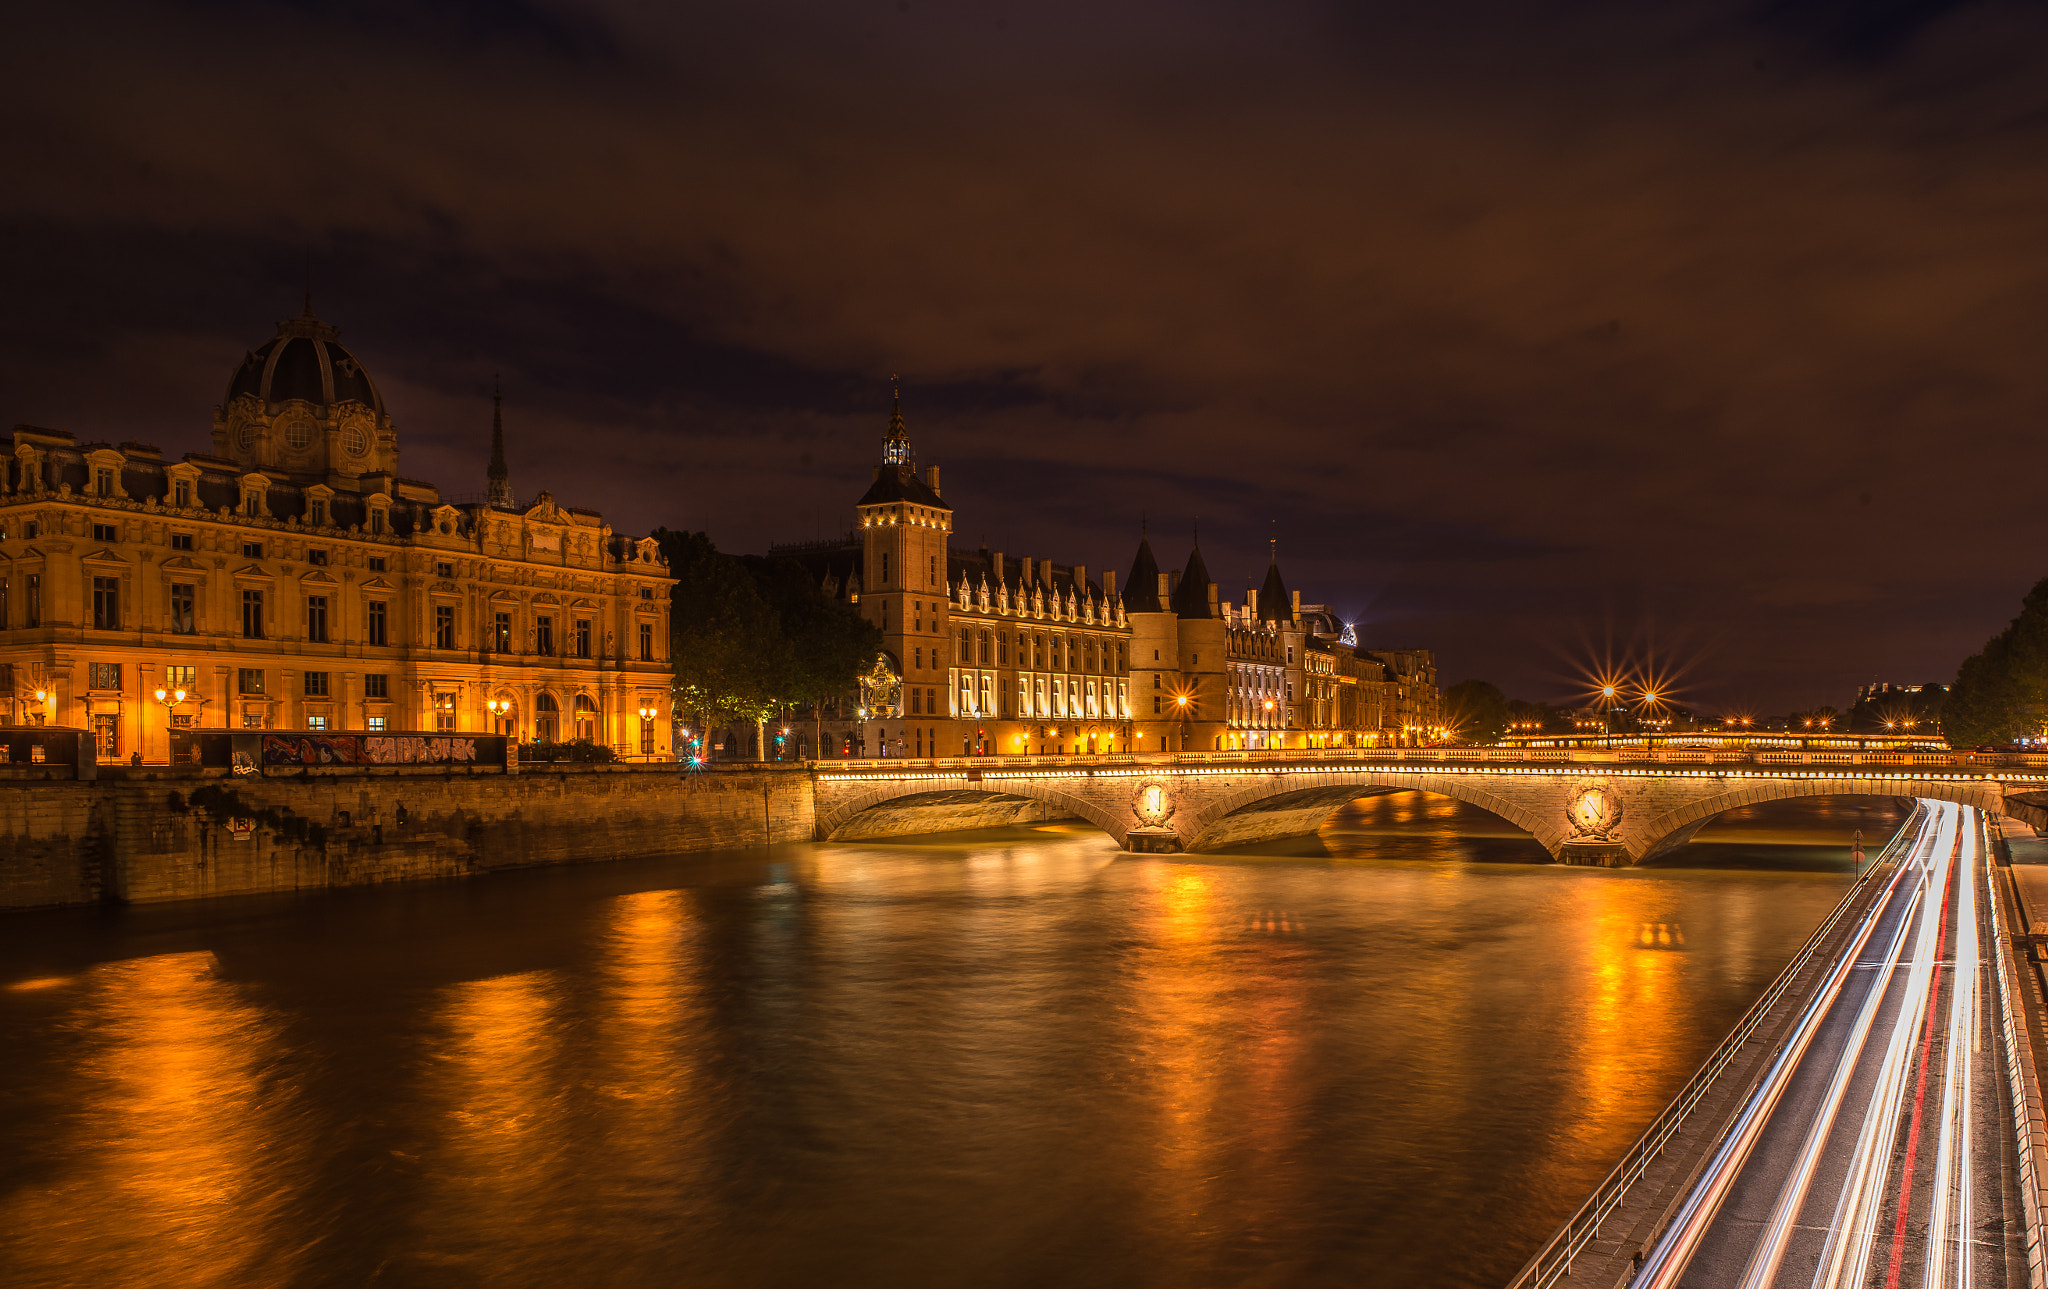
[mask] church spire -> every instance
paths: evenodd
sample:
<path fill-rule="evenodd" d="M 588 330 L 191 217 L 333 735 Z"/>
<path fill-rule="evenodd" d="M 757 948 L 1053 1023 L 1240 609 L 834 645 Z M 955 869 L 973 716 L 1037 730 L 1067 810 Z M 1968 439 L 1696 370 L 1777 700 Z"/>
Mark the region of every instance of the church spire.
<path fill-rule="evenodd" d="M 911 443 L 901 410 L 900 389 L 896 376 L 892 375 L 892 409 L 889 425 L 889 433 L 885 440 L 883 458 L 884 464 L 905 472 L 911 469 Z"/>
<path fill-rule="evenodd" d="M 509 471 L 505 457 L 502 418 L 502 389 L 494 376 L 494 401 L 491 457 L 488 472 L 487 504 L 496 507 L 510 508 L 514 505 L 509 480 Z"/>

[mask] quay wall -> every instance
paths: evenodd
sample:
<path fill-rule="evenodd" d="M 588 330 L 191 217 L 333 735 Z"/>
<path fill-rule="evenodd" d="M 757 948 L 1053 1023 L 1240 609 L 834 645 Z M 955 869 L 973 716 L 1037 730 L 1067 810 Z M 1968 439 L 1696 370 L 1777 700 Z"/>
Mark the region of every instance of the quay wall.
<path fill-rule="evenodd" d="M 103 902 L 150 902 L 473 875 L 504 868 L 603 861 L 811 839 L 816 836 L 811 779 L 803 768 L 734 767 L 680 775 L 672 765 L 561 765 L 525 767 L 519 772 L 397 768 L 335 768 L 235 777 L 213 770 L 102 768 L 97 780 L 0 780 L 0 909 Z"/>

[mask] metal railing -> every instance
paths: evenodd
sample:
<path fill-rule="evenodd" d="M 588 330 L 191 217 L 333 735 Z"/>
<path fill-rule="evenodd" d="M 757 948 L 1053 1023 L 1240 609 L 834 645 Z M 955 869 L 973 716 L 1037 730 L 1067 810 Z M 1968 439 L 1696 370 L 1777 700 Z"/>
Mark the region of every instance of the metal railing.
<path fill-rule="evenodd" d="M 1619 1208 L 1629 1188 L 1639 1181 L 1713 1085 L 1866 888 L 1872 874 L 1898 858 L 1898 852 L 1911 841 L 1927 807 L 1917 804 L 1907 821 L 1771 985 L 1660 1114 L 1638 1138 L 1594 1192 L 1509 1283 L 1507 1289 L 1546 1289 L 1571 1274 L 1572 1261 L 1597 1238 L 1602 1223 Z"/>

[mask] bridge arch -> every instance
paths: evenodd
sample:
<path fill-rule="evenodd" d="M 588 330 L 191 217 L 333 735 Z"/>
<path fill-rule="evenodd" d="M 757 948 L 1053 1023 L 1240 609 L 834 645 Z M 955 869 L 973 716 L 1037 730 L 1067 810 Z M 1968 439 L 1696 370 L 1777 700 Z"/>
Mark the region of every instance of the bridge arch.
<path fill-rule="evenodd" d="M 1625 820 L 1620 834 L 1636 863 L 1663 855 L 1690 841 L 1708 822 L 1726 811 L 1761 802 L 1825 796 L 1883 796 L 1925 798 L 1974 807 L 1995 814 L 2006 813 L 2005 796 L 1996 782 L 1979 779 L 1860 777 L 1760 777 L 1731 779 L 1728 791 L 1692 799 L 1639 820 Z"/>
<path fill-rule="evenodd" d="M 1468 776 L 1349 768 L 1262 776 L 1257 782 L 1217 794 L 1186 821 L 1174 820 L 1187 850 L 1207 851 L 1312 832 L 1334 811 L 1360 797 L 1396 791 L 1422 791 L 1444 796 L 1483 809 L 1530 833 L 1555 855 L 1568 829 L 1562 811 L 1548 811 Z"/>
<path fill-rule="evenodd" d="M 1135 821 L 1127 815 L 1121 820 L 1102 804 L 1064 790 L 1042 779 L 1005 778 L 999 787 L 963 784 L 957 780 L 936 782 L 898 779 L 859 784 L 855 791 L 836 793 L 830 803 L 820 797 L 815 827 L 818 840 L 850 840 L 944 830 L 943 827 L 864 832 L 859 825 L 863 817 L 894 804 L 910 809 L 965 805 L 977 801 L 991 805 L 1036 802 L 1098 826 L 1121 846 L 1126 832 Z"/>

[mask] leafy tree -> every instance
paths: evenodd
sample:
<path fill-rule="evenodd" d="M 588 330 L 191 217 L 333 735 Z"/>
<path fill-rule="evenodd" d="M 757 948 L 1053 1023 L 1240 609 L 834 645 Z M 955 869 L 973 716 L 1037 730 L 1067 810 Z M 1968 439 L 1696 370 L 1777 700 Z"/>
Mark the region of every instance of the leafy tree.
<path fill-rule="evenodd" d="M 1455 738 L 1464 743 L 1492 743 L 1499 739 L 1509 720 L 1510 705 L 1504 694 L 1491 683 L 1475 679 L 1460 682 L 1447 689 L 1443 696 L 1443 710 Z"/>
<path fill-rule="evenodd" d="M 2023 738 L 2038 738 L 2048 726 L 2048 580 L 2041 581 L 2025 597 L 2020 615 L 1963 663 L 1942 707 L 1942 729 L 1952 747 L 2007 743 Z"/>
<path fill-rule="evenodd" d="M 880 628 L 861 616 L 856 607 L 829 599 L 805 567 L 792 559 L 751 557 L 742 560 L 764 602 L 776 613 L 786 647 L 780 659 L 784 671 L 775 680 L 783 707 L 810 707 L 814 718 L 814 746 L 822 748 L 822 705 L 857 689 L 859 677 L 883 649 L 884 639 Z"/>
<path fill-rule="evenodd" d="M 675 704 L 679 711 L 695 713 L 700 726 L 744 721 L 760 724 L 779 709 L 791 665 L 778 614 L 762 595 L 742 562 L 718 552 L 705 534 L 658 529 L 653 533 L 678 583 L 672 593 L 671 627 Z"/>

